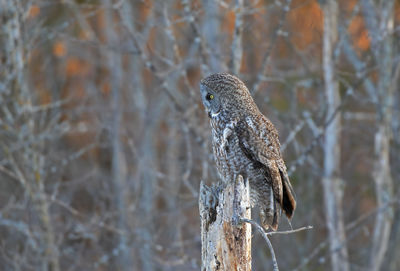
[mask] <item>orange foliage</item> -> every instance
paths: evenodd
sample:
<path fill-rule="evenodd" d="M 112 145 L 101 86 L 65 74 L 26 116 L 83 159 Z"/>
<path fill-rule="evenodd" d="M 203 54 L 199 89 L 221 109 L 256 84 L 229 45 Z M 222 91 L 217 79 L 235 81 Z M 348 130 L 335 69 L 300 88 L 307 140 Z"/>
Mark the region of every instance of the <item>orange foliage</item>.
<path fill-rule="evenodd" d="M 362 50 L 367 50 L 369 48 L 370 44 L 370 40 L 368 32 L 364 29 L 360 34 L 360 35 L 357 41 L 356 42 L 356 46 Z"/>
<path fill-rule="evenodd" d="M 90 32 L 85 30 L 81 30 L 79 33 L 79 39 L 82 40 L 90 40 L 91 34 L 90 36 Z"/>
<path fill-rule="evenodd" d="M 90 70 L 89 68 L 90 68 L 88 63 L 82 60 L 75 57 L 72 57 L 67 60 L 65 68 L 65 73 L 66 71 L 67 76 L 75 76 L 79 75 L 84 76 L 88 74 Z"/>
<path fill-rule="evenodd" d="M 71 80 L 71 83 L 67 85 L 66 86 L 63 90 L 63 98 L 68 98 L 66 97 L 73 99 L 80 100 L 86 97 L 87 93 L 85 87 L 84 80 Z M 71 105 L 72 107 L 75 105 Z"/>
<path fill-rule="evenodd" d="M 345 10 L 343 11 L 350 12 L 350 14 L 355 7 L 358 1 L 359 0 L 340 0 L 339 3 L 339 8 Z"/>
<path fill-rule="evenodd" d="M 96 20 L 96 26 L 99 31 L 96 33 L 99 40 L 103 42 L 105 41 L 105 31 L 101 31 L 104 29 L 105 29 L 105 16 L 104 9 L 100 8 L 97 13 Z"/>
<path fill-rule="evenodd" d="M 41 104 L 43 105 L 50 104 L 52 101 L 50 93 L 51 92 L 45 89 L 44 90 L 40 90 L 39 93 L 39 99 Z"/>
<path fill-rule="evenodd" d="M 145 21 L 149 15 L 152 9 L 152 1 L 148 0 L 143 0 L 145 1 L 140 1 L 140 3 L 138 5 L 138 10 L 140 10 L 140 12 L 138 12 L 139 16 L 139 21 Z"/>
<path fill-rule="evenodd" d="M 32 19 L 33 18 L 37 16 L 40 12 L 40 7 L 37 5 L 34 5 L 30 6 L 28 13 L 28 18 Z"/>
<path fill-rule="evenodd" d="M 226 13 L 224 15 L 222 22 L 223 22 L 222 27 L 222 31 L 225 33 L 229 33 L 229 36 L 232 36 L 235 26 L 235 21 L 236 19 L 235 12 L 232 8 L 232 10 L 230 10 Z"/>
<path fill-rule="evenodd" d="M 395 4 L 395 8 L 394 6 L 395 12 L 394 10 L 395 14 L 394 12 L 395 19 L 395 23 L 398 24 L 400 23 L 400 1 L 396 1 Z"/>
<path fill-rule="evenodd" d="M 370 41 L 368 32 L 366 29 L 364 21 L 362 17 L 360 16 L 356 16 L 351 22 L 348 28 L 352 41 L 355 47 L 363 51 L 368 49 L 370 45 Z"/>
<path fill-rule="evenodd" d="M 318 43 L 321 38 L 321 34 L 323 30 L 323 16 L 322 11 L 319 5 L 315 0 L 305 2 L 302 0 L 297 0 L 292 3 L 292 8 L 288 15 L 288 20 L 290 24 L 292 31 L 292 41 L 298 49 L 305 49 L 309 45 L 316 42 Z"/>
<path fill-rule="evenodd" d="M 62 41 L 58 41 L 53 44 L 53 54 L 58 57 L 62 57 L 65 56 L 66 52 L 66 48 L 63 42 Z"/>
<path fill-rule="evenodd" d="M 110 83 L 107 81 L 105 82 L 103 82 L 101 86 L 101 91 L 104 95 L 108 95 L 111 89 Z"/>
<path fill-rule="evenodd" d="M 156 27 L 152 27 L 149 33 L 148 38 L 146 45 L 146 47 L 153 51 L 157 49 L 153 47 L 156 46 L 157 42 L 156 41 L 159 36 L 159 34 L 160 33 L 156 32 L 160 30 Z"/>

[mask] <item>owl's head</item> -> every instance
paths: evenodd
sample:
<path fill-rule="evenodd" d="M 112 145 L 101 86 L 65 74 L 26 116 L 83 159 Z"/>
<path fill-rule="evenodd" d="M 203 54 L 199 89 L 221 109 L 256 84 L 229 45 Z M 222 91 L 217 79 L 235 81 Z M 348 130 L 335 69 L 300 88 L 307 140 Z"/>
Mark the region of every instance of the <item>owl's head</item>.
<path fill-rule="evenodd" d="M 202 100 L 209 117 L 214 117 L 218 115 L 222 112 L 228 113 L 230 115 L 235 114 L 239 114 L 244 111 L 246 111 L 255 107 L 254 102 L 247 88 L 241 80 L 234 76 L 227 73 L 216 73 L 205 78 L 200 81 L 200 88 Z"/>

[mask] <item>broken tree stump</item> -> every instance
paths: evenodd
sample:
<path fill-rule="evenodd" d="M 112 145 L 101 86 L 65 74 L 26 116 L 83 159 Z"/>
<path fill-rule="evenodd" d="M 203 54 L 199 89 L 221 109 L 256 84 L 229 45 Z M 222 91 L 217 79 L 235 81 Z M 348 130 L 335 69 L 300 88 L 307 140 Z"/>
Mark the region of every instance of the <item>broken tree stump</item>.
<path fill-rule="evenodd" d="M 235 182 L 230 182 L 226 184 L 218 184 L 211 187 L 206 186 L 203 182 L 200 184 L 199 207 L 201 222 L 202 263 L 202 271 L 230 270 L 251 271 L 251 225 L 248 223 L 239 223 L 240 218 L 251 219 L 251 214 L 249 188 L 249 184 L 240 175 Z"/>

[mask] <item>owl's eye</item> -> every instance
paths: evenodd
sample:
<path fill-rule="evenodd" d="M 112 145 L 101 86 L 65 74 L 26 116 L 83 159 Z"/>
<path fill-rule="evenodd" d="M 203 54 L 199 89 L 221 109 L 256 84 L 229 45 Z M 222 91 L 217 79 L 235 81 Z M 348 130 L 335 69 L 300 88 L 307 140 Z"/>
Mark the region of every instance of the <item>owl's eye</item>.
<path fill-rule="evenodd" d="M 214 95 L 209 93 L 206 95 L 206 99 L 210 101 L 210 100 L 214 99 Z"/>

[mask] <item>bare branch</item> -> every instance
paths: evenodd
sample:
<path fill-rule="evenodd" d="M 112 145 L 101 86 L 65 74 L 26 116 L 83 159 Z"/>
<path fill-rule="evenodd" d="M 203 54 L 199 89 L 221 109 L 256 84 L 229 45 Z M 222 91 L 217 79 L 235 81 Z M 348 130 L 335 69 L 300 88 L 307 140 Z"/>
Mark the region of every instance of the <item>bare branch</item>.
<path fill-rule="evenodd" d="M 263 228 L 263 227 L 253 220 L 244 218 L 240 218 L 240 221 L 243 222 L 248 223 L 254 226 L 257 230 L 262 236 L 266 242 L 270 251 L 272 259 L 273 265 L 273 269 L 274 271 L 278 271 L 279 269 L 275 254 L 274 249 L 268 237 L 268 235 Z"/>

